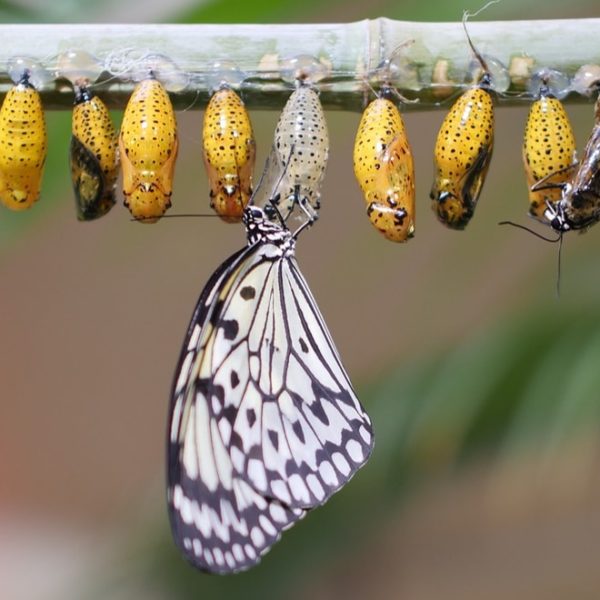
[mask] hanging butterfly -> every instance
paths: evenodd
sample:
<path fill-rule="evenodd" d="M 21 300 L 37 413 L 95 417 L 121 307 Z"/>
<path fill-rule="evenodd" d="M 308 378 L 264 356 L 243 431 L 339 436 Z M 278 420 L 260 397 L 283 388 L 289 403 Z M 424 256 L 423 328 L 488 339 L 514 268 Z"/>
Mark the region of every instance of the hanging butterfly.
<path fill-rule="evenodd" d="M 561 233 L 573 230 L 579 230 L 583 231 L 600 221 L 600 95 L 595 102 L 595 117 L 594 126 L 587 142 L 580 162 L 572 164 L 567 168 L 572 174 L 570 181 L 558 185 L 562 190 L 561 199 L 554 205 L 548 202 L 544 217 L 549 221 L 552 228 Z M 556 179 L 555 174 L 539 181 L 532 189 L 543 189 L 547 187 L 557 187 L 556 184 L 546 182 L 550 177 Z"/>
<path fill-rule="evenodd" d="M 367 460 L 374 444 L 371 422 L 356 396 L 328 330 L 293 254 L 298 233 L 313 221 L 309 219 L 293 234 L 281 219 L 273 222 L 263 209 L 251 203 L 242 214 L 249 244 L 225 261 L 210 278 L 200 296 L 183 345 L 172 390 L 168 444 L 168 503 L 171 526 L 176 544 L 191 563 L 202 570 L 223 574 L 244 570 L 258 563 L 285 530 L 341 488 Z"/>

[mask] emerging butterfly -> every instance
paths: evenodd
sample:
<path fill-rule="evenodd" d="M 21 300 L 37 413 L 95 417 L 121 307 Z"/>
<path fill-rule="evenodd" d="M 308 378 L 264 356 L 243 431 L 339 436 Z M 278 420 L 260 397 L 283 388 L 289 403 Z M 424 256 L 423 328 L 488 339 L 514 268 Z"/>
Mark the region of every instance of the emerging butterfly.
<path fill-rule="evenodd" d="M 274 223 L 262 208 L 249 204 L 242 215 L 249 244 L 225 261 L 210 278 L 200 296 L 182 348 L 172 392 L 168 441 L 168 503 L 172 530 L 176 543 L 190 563 L 203 570 L 223 574 L 244 570 L 256 564 L 285 531 L 311 509 L 324 503 L 367 461 L 374 443 L 370 419 L 357 399 L 333 341 L 294 257 L 296 236 L 311 220 L 307 221 L 293 234 L 282 220 Z"/>

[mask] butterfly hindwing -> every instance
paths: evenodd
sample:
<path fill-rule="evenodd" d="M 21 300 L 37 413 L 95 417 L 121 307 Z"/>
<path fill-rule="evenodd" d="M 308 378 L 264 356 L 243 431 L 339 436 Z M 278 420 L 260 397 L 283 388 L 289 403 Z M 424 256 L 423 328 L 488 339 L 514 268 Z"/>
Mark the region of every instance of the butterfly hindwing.
<path fill-rule="evenodd" d="M 321 504 L 348 481 L 369 456 L 373 444 L 370 421 L 358 401 L 313 298 L 293 259 L 273 263 L 270 283 L 256 303 L 256 314 L 260 315 L 249 333 L 247 348 L 243 351 L 250 365 L 248 381 L 244 381 L 231 436 L 230 451 L 235 469 L 259 492 L 296 508 L 311 508 Z M 237 360 L 242 347 L 238 346 L 231 357 Z M 224 307 L 224 315 L 228 314 L 230 307 Z"/>

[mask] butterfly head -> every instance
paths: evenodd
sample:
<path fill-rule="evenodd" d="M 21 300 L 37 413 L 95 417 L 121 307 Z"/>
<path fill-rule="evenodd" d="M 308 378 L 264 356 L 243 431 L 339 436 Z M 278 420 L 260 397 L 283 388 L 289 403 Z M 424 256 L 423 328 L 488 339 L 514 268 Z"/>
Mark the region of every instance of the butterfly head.
<path fill-rule="evenodd" d="M 253 205 L 248 205 L 244 211 L 243 220 L 246 230 L 249 245 L 260 242 L 269 242 L 279 246 L 288 245 L 293 246 L 293 237 L 290 231 L 279 222 L 270 220 L 265 210 L 259 206 Z"/>
<path fill-rule="evenodd" d="M 565 204 L 560 201 L 556 204 L 546 201 L 546 209 L 544 213 L 544 216 L 554 230 L 562 233 L 570 230 L 571 226 L 565 211 Z"/>

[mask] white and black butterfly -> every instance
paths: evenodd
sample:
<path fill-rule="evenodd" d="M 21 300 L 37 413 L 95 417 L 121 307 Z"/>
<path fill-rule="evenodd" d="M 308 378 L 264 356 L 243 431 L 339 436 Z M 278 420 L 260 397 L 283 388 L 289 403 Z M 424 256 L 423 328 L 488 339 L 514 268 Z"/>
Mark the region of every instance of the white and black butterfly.
<path fill-rule="evenodd" d="M 237 572 L 255 565 L 285 529 L 339 490 L 367 460 L 374 444 L 370 420 L 358 400 L 318 308 L 294 258 L 296 236 L 282 223 L 270 221 L 263 209 L 250 204 L 243 215 L 249 244 L 225 261 L 210 278 L 199 298 L 184 342 L 173 385 L 168 438 L 168 506 L 174 539 L 187 559 L 199 569 L 219 573 Z"/>

